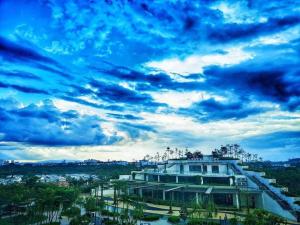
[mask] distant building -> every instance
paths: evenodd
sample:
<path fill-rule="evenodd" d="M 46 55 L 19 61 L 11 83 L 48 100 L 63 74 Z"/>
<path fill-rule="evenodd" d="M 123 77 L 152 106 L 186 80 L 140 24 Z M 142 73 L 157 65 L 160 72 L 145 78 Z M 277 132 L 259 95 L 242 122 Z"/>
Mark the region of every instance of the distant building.
<path fill-rule="evenodd" d="M 148 160 L 140 160 L 136 162 L 136 166 L 139 167 L 154 166 L 156 165 L 156 163 Z"/>
<path fill-rule="evenodd" d="M 118 165 L 127 166 L 129 163 L 126 161 L 109 161 L 104 164 L 111 165 Z"/>
<path fill-rule="evenodd" d="M 87 159 L 89 160 L 84 160 L 83 163 L 87 165 L 98 165 L 100 162 L 98 160 L 92 159 Z"/>
<path fill-rule="evenodd" d="M 59 177 L 57 182 L 58 186 L 67 187 L 69 186 L 69 183 L 68 183 L 66 178 L 64 177 Z"/>

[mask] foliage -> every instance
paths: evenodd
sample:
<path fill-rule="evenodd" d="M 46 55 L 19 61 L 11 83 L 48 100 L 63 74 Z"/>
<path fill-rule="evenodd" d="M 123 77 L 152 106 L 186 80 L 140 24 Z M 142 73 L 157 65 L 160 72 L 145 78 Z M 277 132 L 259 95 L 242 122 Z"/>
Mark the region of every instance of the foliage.
<path fill-rule="evenodd" d="M 296 204 L 300 206 L 300 201 L 295 201 L 294 204 Z"/>
<path fill-rule="evenodd" d="M 54 219 L 58 217 L 60 206 L 63 206 L 64 208 L 69 207 L 74 203 L 77 198 L 79 194 L 78 189 L 72 188 L 60 187 L 52 184 L 36 183 L 35 179 L 31 178 L 26 180 L 26 182 L 21 184 L 0 185 L 0 207 L 3 208 L 2 213 L 10 216 L 10 221 L 18 220 L 19 217 L 15 215 L 23 214 L 21 215 L 25 217 L 19 222 L 14 223 L 17 224 L 21 224 L 25 221 L 33 221 L 41 219 L 41 215 L 46 215 L 43 222 L 48 223 L 52 223 Z"/>
<path fill-rule="evenodd" d="M 194 201 L 191 205 L 191 210 L 188 211 L 189 218 L 192 219 L 200 219 L 201 217 L 202 209 L 204 208 L 204 204 L 203 206 L 202 202 L 198 202 Z"/>
<path fill-rule="evenodd" d="M 244 221 L 244 225 L 254 225 L 252 224 L 261 225 L 279 225 L 285 221 L 283 219 L 268 212 L 263 210 L 257 209 L 252 212 L 247 214 Z"/>
<path fill-rule="evenodd" d="M 93 212 L 97 210 L 96 201 L 97 200 L 93 197 L 89 197 L 85 199 L 85 201 L 84 206 L 87 212 Z"/>
<path fill-rule="evenodd" d="M 128 174 L 132 171 L 137 169 L 135 165 L 89 165 L 67 164 L 61 164 L 39 165 L 29 165 L 31 164 L 25 165 L 17 165 L 11 164 L 13 165 L 5 165 L 0 167 L 0 177 L 4 177 L 17 174 L 20 175 L 30 175 L 32 176 L 38 174 L 56 174 L 60 175 L 69 174 L 75 174 L 73 173 L 79 174 L 81 173 L 98 175 L 99 178 L 104 179 L 108 177 L 111 178 L 117 178 L 121 174 Z"/>
<path fill-rule="evenodd" d="M 168 218 L 168 222 L 175 224 L 180 222 L 180 217 L 178 216 L 169 216 Z"/>
<path fill-rule="evenodd" d="M 280 192 L 288 197 L 297 197 L 297 195 L 296 194 L 284 191 Z"/>
<path fill-rule="evenodd" d="M 229 224 L 232 225 L 238 225 L 238 221 L 237 218 L 230 218 L 229 220 Z"/>
<path fill-rule="evenodd" d="M 188 225 L 201 225 L 199 224 L 204 225 L 219 225 L 219 222 L 214 222 L 210 220 L 200 219 L 190 219 L 187 224 Z"/>
<path fill-rule="evenodd" d="M 106 225 L 118 225 L 119 223 L 117 221 L 111 220 L 107 220 L 103 223 Z"/>
<path fill-rule="evenodd" d="M 16 224 L 21 225 L 25 225 L 39 222 L 45 220 L 46 217 L 42 215 L 37 215 L 37 216 L 33 218 L 29 216 L 25 215 L 16 215 L 18 216 L 10 217 L 9 219 L 9 217 L 1 219 L 0 220 L 0 224 L 3 225 L 12 225 Z"/>
<path fill-rule="evenodd" d="M 114 217 L 112 216 L 117 216 L 120 214 L 117 212 L 112 212 L 108 210 L 104 209 L 106 210 L 102 210 L 102 215 L 107 216 Z"/>
<path fill-rule="evenodd" d="M 155 215 L 149 214 L 147 215 L 143 215 L 145 216 L 141 217 L 141 220 L 146 221 L 156 221 L 160 219 L 160 216 L 159 215 Z"/>
<path fill-rule="evenodd" d="M 68 208 L 63 211 L 61 215 L 64 216 L 68 217 L 69 218 L 75 217 L 80 215 L 80 208 L 73 206 L 69 208 Z"/>
<path fill-rule="evenodd" d="M 133 218 L 138 219 L 142 219 L 144 216 L 144 209 L 142 205 L 142 204 L 137 203 L 134 208 L 133 212 L 132 213 Z"/>
<path fill-rule="evenodd" d="M 300 180 L 300 166 L 294 167 L 287 167 L 289 168 L 283 167 L 273 167 L 267 164 L 263 164 L 261 165 L 252 165 L 251 168 L 252 169 L 263 171 L 265 172 L 267 176 L 276 179 L 278 185 L 281 185 L 287 187 L 289 191 L 289 195 L 296 196 L 300 196 L 300 182 L 294 182 Z"/>
<path fill-rule="evenodd" d="M 70 225 L 86 225 L 90 224 L 90 218 L 86 215 L 82 215 L 84 216 L 80 216 L 76 217 L 70 221 Z"/>

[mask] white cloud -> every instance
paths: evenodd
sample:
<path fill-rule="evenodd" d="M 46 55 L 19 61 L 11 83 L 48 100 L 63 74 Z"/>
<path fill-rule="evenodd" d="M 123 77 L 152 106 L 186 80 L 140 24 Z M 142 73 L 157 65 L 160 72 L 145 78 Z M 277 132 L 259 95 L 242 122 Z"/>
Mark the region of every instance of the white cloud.
<path fill-rule="evenodd" d="M 219 96 L 215 96 L 203 91 L 180 92 L 174 91 L 165 91 L 161 92 L 152 92 L 150 93 L 153 98 L 156 102 L 165 103 L 172 107 L 177 108 L 185 108 L 191 106 L 193 103 L 201 101 L 206 100 L 213 97 L 213 98 L 223 100 L 223 98 Z"/>
<path fill-rule="evenodd" d="M 262 23 L 267 21 L 267 17 L 258 16 L 258 12 L 255 10 L 249 8 L 248 5 L 248 1 L 239 1 L 231 3 L 225 2 L 216 2 L 218 3 L 212 5 L 211 9 L 218 10 L 222 12 L 224 18 L 227 23 L 251 23 L 260 22 Z"/>
<path fill-rule="evenodd" d="M 250 46 L 254 46 L 258 44 L 269 45 L 278 45 L 288 43 L 298 38 L 300 34 L 300 26 L 296 26 L 291 28 L 274 34 L 268 35 L 263 36 L 258 38 L 251 42 Z"/>
<path fill-rule="evenodd" d="M 174 73 L 185 74 L 202 73 L 205 66 L 210 66 L 214 65 L 221 66 L 226 66 L 231 65 L 238 64 L 242 62 L 253 58 L 254 57 L 253 53 L 246 52 L 239 48 L 231 48 L 226 50 L 227 54 L 221 54 L 219 53 L 207 55 L 193 55 L 189 56 L 182 60 L 178 58 L 167 59 L 160 61 L 152 61 L 145 64 L 148 67 L 157 68 L 155 69 L 160 69 L 168 73 Z"/>

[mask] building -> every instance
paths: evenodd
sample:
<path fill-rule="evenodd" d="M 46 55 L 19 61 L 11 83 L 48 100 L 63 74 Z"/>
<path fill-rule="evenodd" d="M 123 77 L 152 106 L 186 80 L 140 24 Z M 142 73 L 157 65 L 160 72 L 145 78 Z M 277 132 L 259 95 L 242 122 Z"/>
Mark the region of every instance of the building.
<path fill-rule="evenodd" d="M 152 161 L 146 160 L 143 159 L 143 160 L 136 161 L 135 165 L 137 166 L 135 167 L 140 167 L 155 166 L 156 164 L 156 163 Z"/>
<path fill-rule="evenodd" d="M 242 166 L 238 160 L 228 159 L 225 158 L 221 159 L 211 156 L 201 156 L 201 158 L 195 159 L 172 159 L 160 164 L 154 169 L 145 169 L 141 171 L 133 171 L 128 178 L 129 187 L 128 191 L 133 194 L 143 197 L 145 200 L 160 201 L 170 205 L 170 202 L 186 204 L 189 202 L 203 202 L 212 201 L 220 207 L 236 209 L 247 208 L 260 208 L 264 209 L 293 221 L 297 220 L 297 215 L 296 211 L 300 209 L 297 205 L 293 204 L 293 200 L 281 193 L 281 189 L 270 185 L 277 180 L 263 178 L 262 173 L 247 170 L 247 166 Z"/>

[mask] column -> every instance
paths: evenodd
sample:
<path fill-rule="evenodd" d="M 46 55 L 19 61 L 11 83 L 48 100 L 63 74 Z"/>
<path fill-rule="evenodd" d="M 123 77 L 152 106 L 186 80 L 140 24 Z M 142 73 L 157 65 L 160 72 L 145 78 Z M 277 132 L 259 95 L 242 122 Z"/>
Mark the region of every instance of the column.
<path fill-rule="evenodd" d="M 233 178 L 230 177 L 230 186 L 233 186 Z"/>
<path fill-rule="evenodd" d="M 196 193 L 196 202 L 198 205 L 199 201 L 199 195 L 197 191 Z"/>
<path fill-rule="evenodd" d="M 149 175 L 146 175 L 146 180 L 148 183 L 149 177 Z"/>
<path fill-rule="evenodd" d="M 176 183 L 180 183 L 178 181 L 178 176 L 176 176 Z"/>
<path fill-rule="evenodd" d="M 165 190 L 163 190 L 163 199 L 165 202 Z"/>
<path fill-rule="evenodd" d="M 160 175 L 158 175 L 158 182 L 160 182 Z"/>
<path fill-rule="evenodd" d="M 235 195 L 236 205 L 237 209 L 240 209 L 239 198 L 239 196 L 237 192 Z"/>
<path fill-rule="evenodd" d="M 203 181 L 203 177 L 201 177 L 201 184 L 202 186 L 204 182 Z"/>
<path fill-rule="evenodd" d="M 139 195 L 142 199 L 143 192 L 142 194 L 142 188 L 140 188 L 139 191 Z"/>

